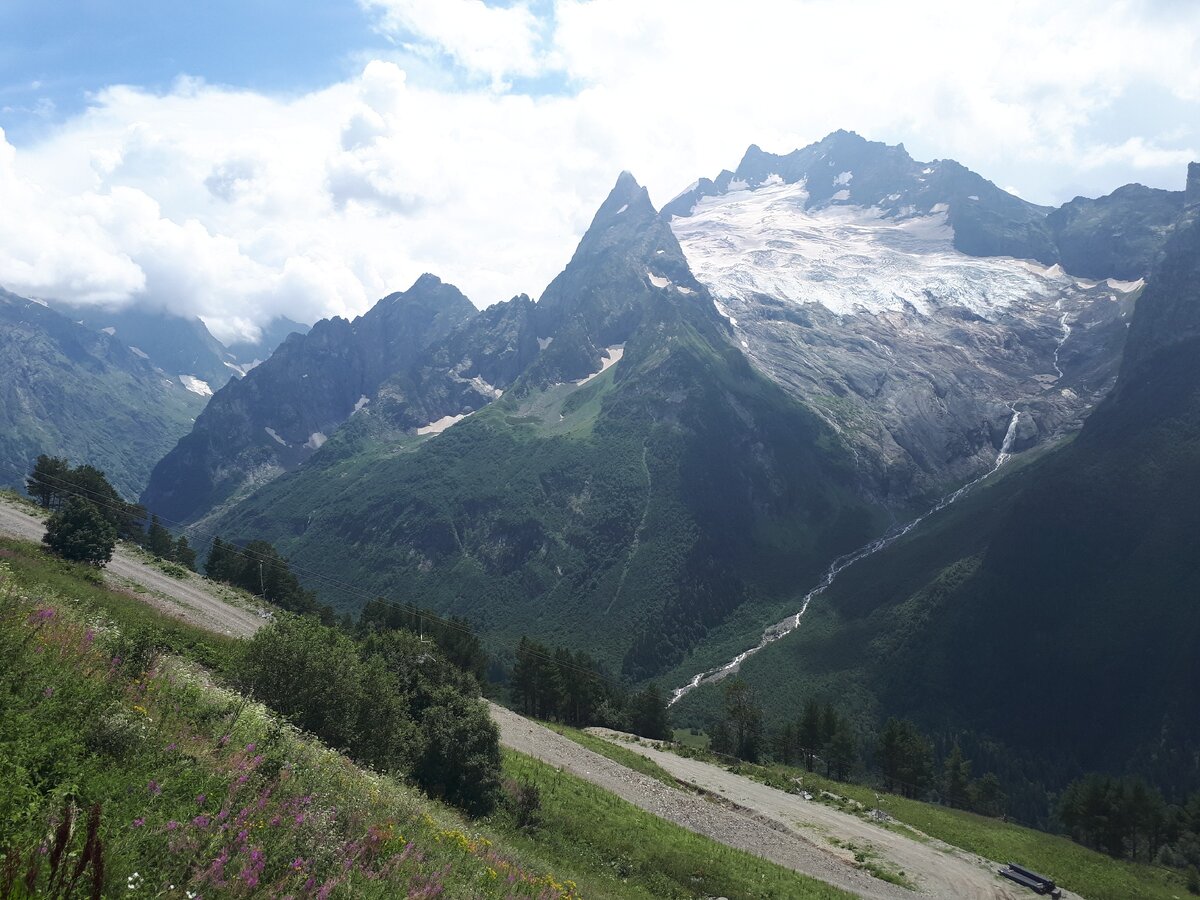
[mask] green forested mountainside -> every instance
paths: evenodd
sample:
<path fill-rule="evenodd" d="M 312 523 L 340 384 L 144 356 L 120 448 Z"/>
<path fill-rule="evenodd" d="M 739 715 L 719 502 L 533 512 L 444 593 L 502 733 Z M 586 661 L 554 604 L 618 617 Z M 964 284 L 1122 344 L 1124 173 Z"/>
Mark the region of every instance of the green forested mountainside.
<path fill-rule="evenodd" d="M 124 497 L 135 498 L 141 492 L 156 460 L 162 457 L 189 428 L 205 401 L 133 353 L 115 337 L 88 329 L 43 305 L 0 290 L 0 484 L 19 485 L 39 454 L 61 455 L 102 469 Z"/>
<path fill-rule="evenodd" d="M 912 535 L 847 571 L 815 602 L 799 631 L 748 661 L 741 672 L 778 716 L 797 697 L 818 696 L 854 709 L 867 729 L 888 715 L 907 715 L 941 739 L 959 738 L 982 770 L 995 769 L 1015 791 L 1036 782 L 1057 789 L 1085 770 L 1139 771 L 1175 796 L 1200 784 L 1200 726 L 1193 712 L 1200 692 L 1200 604 L 1200 342 L 1200 206 L 1182 218 L 1138 306 L 1120 379 L 1112 395 L 1092 415 L 1076 440 L 930 519 Z M 683 704 L 684 714 L 701 720 L 710 698 L 699 692 Z"/>
<path fill-rule="evenodd" d="M 646 320 L 627 345 L 621 362 L 585 385 L 515 388 L 500 400 L 439 436 L 355 445 L 342 459 L 333 445 L 306 467 L 265 487 L 216 523 L 223 536 L 265 535 L 299 565 L 353 583 L 354 591 L 322 586 L 322 598 L 352 609 L 373 593 L 466 616 L 492 640 L 512 645 L 522 632 L 588 650 L 636 680 L 666 669 L 739 606 L 770 603 L 816 575 L 828 559 L 861 543 L 881 527 L 875 512 L 854 494 L 852 462 L 830 429 L 754 371 L 721 334 L 721 323 L 710 307 L 665 296 L 646 310 Z"/>

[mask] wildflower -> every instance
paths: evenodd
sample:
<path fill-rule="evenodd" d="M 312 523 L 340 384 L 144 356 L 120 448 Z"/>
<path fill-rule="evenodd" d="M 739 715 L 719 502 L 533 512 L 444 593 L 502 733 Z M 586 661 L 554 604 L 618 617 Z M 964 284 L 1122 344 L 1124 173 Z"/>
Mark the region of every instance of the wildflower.
<path fill-rule="evenodd" d="M 176 831 L 179 827 L 179 823 L 174 820 L 170 820 L 166 825 L 167 831 Z"/>
<path fill-rule="evenodd" d="M 54 694 L 54 687 L 48 686 L 42 691 L 42 696 L 45 698 L 51 698 Z"/>
<path fill-rule="evenodd" d="M 133 828 L 139 828 L 145 825 L 145 821 L 144 817 L 138 817 L 133 820 L 131 824 Z"/>
<path fill-rule="evenodd" d="M 91 645 L 95 639 L 95 631 L 91 628 L 87 628 L 84 634 L 82 641 L 83 645 L 85 648 Z"/>
<path fill-rule="evenodd" d="M 195 817 L 192 821 L 193 826 L 200 828 L 207 828 L 211 821 L 207 815 L 202 814 Z"/>
<path fill-rule="evenodd" d="M 172 742 L 165 747 L 165 751 L 168 752 L 174 751 L 177 747 L 177 742 Z"/>
<path fill-rule="evenodd" d="M 162 791 L 157 781 L 152 779 L 147 786 L 149 793 L 154 796 L 161 795 Z"/>
<path fill-rule="evenodd" d="M 196 800 L 197 805 L 202 807 L 205 803 L 207 798 L 206 794 L 202 793 L 197 795 Z"/>
<path fill-rule="evenodd" d="M 298 813 L 295 817 L 295 825 L 300 825 L 304 823 L 305 817 L 304 813 Z"/>
<path fill-rule="evenodd" d="M 251 743 L 247 744 L 245 750 L 250 753 L 253 753 L 255 749 L 255 743 L 251 742 Z"/>
<path fill-rule="evenodd" d="M 32 625 L 46 622 L 54 619 L 56 615 L 56 610 L 50 607 L 44 607 L 36 610 L 28 617 L 28 624 Z"/>

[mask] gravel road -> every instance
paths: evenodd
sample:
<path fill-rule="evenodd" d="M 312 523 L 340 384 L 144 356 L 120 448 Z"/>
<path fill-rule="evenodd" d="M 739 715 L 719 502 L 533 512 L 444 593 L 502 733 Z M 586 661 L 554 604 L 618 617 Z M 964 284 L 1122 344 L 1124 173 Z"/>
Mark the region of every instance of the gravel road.
<path fill-rule="evenodd" d="M 492 704 L 491 713 L 500 728 L 503 745 L 565 770 L 596 785 L 657 816 L 712 839 L 814 877 L 862 897 L 883 900 L 916 897 L 911 892 L 875 878 L 791 830 L 723 802 L 670 786 L 631 770 L 505 708 Z"/>
<path fill-rule="evenodd" d="M 217 596 L 222 589 L 193 573 L 177 579 L 138 559 L 129 551 L 119 545 L 106 569 L 105 576 L 110 586 L 130 593 L 172 616 L 213 631 L 239 637 L 251 636 L 266 621 L 254 612 L 240 607 Z M 43 520 L 5 501 L 0 501 L 0 533 L 39 542 L 46 529 Z"/>
<path fill-rule="evenodd" d="M 830 852 L 840 854 L 849 862 L 854 855 L 834 841 L 868 851 L 870 860 L 883 864 L 889 872 L 903 872 L 923 895 L 966 900 L 1023 900 L 1031 895 L 994 874 L 999 865 L 921 834 L 919 839 L 817 801 L 775 789 L 708 763 L 683 757 L 642 743 L 624 741 L 619 734 L 602 729 L 588 729 L 650 759 L 679 780 L 700 787 L 813 842 Z"/>

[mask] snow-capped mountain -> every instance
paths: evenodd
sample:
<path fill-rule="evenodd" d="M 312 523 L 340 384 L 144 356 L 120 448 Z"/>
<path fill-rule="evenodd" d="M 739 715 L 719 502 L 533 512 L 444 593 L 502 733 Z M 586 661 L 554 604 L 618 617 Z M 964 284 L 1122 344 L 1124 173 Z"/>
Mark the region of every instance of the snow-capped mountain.
<path fill-rule="evenodd" d="M 919 163 L 904 151 L 840 132 L 808 148 L 778 157 L 751 146 L 737 171 L 699 182 L 663 209 L 697 279 L 708 287 L 740 346 L 759 368 L 820 414 L 856 449 L 879 494 L 889 501 L 925 498 L 989 465 L 1014 415 L 1018 415 L 1017 450 L 1072 430 L 1111 386 L 1139 280 L 1087 279 L 1066 272 L 1060 263 L 1051 211 L 1007 194 L 954 162 Z M 1183 196 L 1160 191 L 1168 199 L 1140 212 L 1133 247 L 1145 258 L 1147 244 L 1162 237 Z M 1132 249 L 1110 251 L 1109 271 L 1128 276 Z M 1103 226 L 1108 208 L 1103 200 L 1090 202 Z"/>

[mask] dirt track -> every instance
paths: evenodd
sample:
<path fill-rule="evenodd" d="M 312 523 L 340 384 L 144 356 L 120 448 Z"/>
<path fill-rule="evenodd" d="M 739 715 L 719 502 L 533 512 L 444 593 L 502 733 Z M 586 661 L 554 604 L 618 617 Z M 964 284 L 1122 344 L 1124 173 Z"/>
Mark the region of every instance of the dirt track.
<path fill-rule="evenodd" d="M 254 612 L 225 601 L 216 595 L 221 589 L 192 573 L 177 579 L 134 557 L 132 553 L 118 546 L 104 576 L 112 587 L 132 593 L 170 615 L 217 632 L 239 637 L 250 636 L 266 621 Z M 0 501 L 0 533 L 39 542 L 45 530 L 44 521 L 6 501 Z"/>
<path fill-rule="evenodd" d="M 883 864 L 890 872 L 903 872 L 923 895 L 971 900 L 1020 900 L 1031 895 L 995 875 L 998 864 L 925 836 L 891 829 L 829 805 L 770 787 L 705 762 L 685 758 L 640 742 L 631 744 L 618 734 L 601 729 L 588 729 L 650 759 L 678 779 L 729 800 L 834 853 L 839 853 L 848 864 L 854 856 L 831 840 L 867 851 L 870 859 Z"/>
<path fill-rule="evenodd" d="M 659 817 L 725 844 L 817 878 L 862 897 L 883 900 L 915 897 L 913 893 L 870 876 L 791 831 L 723 803 L 682 789 L 672 788 L 652 778 L 629 769 L 515 713 L 493 704 L 490 710 L 501 731 L 501 742 L 506 746 L 570 772 Z"/>

